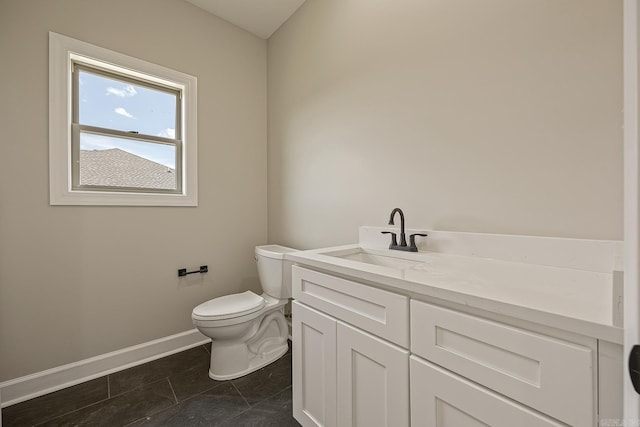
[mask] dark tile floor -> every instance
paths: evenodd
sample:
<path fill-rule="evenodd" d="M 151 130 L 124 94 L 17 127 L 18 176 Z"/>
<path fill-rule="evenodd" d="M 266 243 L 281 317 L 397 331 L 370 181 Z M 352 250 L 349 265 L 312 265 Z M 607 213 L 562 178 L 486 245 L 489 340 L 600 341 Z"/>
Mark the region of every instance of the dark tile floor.
<path fill-rule="evenodd" d="M 209 354 L 209 345 L 197 347 L 144 364 L 2 409 L 2 427 L 43 426 L 201 426 L 299 426 L 292 416 L 291 373 L 291 350 L 279 360 L 249 375 L 230 381 L 215 381 L 208 378 Z"/>

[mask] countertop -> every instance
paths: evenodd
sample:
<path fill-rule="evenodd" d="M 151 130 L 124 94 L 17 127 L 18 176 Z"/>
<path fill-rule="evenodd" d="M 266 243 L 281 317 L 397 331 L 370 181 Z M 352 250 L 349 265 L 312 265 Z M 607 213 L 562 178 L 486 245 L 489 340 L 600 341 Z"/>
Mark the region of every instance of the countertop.
<path fill-rule="evenodd" d="M 622 344 L 623 330 L 612 322 L 615 296 L 613 292 L 614 272 L 589 271 L 575 268 L 542 265 L 463 255 L 424 251 L 398 254 L 408 264 L 399 266 L 384 266 L 366 263 L 348 257 L 364 250 L 373 255 L 396 256 L 396 251 L 385 249 L 366 248 L 358 244 L 288 253 L 286 258 L 298 264 L 363 281 L 419 299 L 423 297 L 432 298 L 515 318 L 615 343 Z"/>

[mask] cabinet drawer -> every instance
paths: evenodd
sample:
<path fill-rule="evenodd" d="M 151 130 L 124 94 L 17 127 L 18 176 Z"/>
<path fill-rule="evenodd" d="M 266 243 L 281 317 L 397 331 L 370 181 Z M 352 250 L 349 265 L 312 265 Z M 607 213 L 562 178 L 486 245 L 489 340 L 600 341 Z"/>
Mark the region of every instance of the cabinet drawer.
<path fill-rule="evenodd" d="M 409 346 L 408 317 L 409 301 L 407 297 L 341 278 L 311 270 L 298 266 L 292 266 L 292 284 L 293 298 L 319 310 L 406 348 Z"/>
<path fill-rule="evenodd" d="M 594 368 L 595 358 L 591 348 L 571 343 L 495 322 L 417 301 L 411 301 L 411 351 L 445 368 L 571 425 L 578 426 L 592 425 L 595 418 Z"/>
<path fill-rule="evenodd" d="M 411 425 L 421 427 L 484 427 L 488 426 L 499 427 L 539 427 L 564 426 L 566 425 L 514 402 L 485 388 L 464 379 L 441 368 L 411 355 L 410 365 L 411 375 Z"/>

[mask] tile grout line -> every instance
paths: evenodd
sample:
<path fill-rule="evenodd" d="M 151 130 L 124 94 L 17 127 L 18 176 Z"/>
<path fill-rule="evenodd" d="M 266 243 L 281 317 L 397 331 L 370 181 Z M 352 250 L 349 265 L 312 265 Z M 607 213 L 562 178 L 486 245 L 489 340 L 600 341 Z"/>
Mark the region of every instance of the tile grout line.
<path fill-rule="evenodd" d="M 210 355 L 212 353 L 210 353 L 208 345 L 204 344 L 201 346 L 203 346 L 206 352 L 206 353 Z"/>
<path fill-rule="evenodd" d="M 162 409 L 159 411 L 154 413 L 148 414 L 141 418 L 137 420 L 135 420 L 130 423 L 125 425 L 124 427 L 130 426 L 130 425 L 134 424 L 139 421 L 145 419 L 149 420 L 152 417 L 182 403 L 186 402 L 198 396 L 202 395 L 208 391 L 219 386 L 222 386 L 222 383 L 220 383 L 211 388 L 199 392 L 193 395 L 186 398 L 181 402 L 177 402 L 177 398 L 173 389 L 173 387 L 168 377 L 165 379 L 167 379 L 171 388 L 177 403 L 171 407 Z M 239 391 L 238 392 L 245 402 L 249 406 L 246 410 L 241 413 L 243 413 L 253 408 L 246 400 Z"/>
<path fill-rule="evenodd" d="M 176 404 L 170 406 L 166 408 L 161 409 L 155 412 L 149 413 L 138 419 L 132 421 L 124 425 L 124 427 L 130 426 L 139 422 L 143 420 L 151 420 L 153 416 L 175 407 L 179 405 L 177 398 L 169 377 L 165 377 L 168 383 L 172 392 Z M 156 382 L 162 381 L 161 379 Z"/>
<path fill-rule="evenodd" d="M 77 408 L 57 416 L 40 422 L 38 424 L 34 424 L 34 426 L 39 426 L 56 420 L 61 418 L 78 411 L 83 410 L 90 407 L 106 401 L 110 399 L 107 396 L 107 398 L 99 400 L 90 404 Z"/>
<path fill-rule="evenodd" d="M 45 423 L 47 423 L 63 417 L 75 412 L 86 409 L 90 407 L 107 401 L 112 399 L 113 397 L 110 396 L 110 390 L 109 383 L 107 380 L 108 390 L 108 397 L 89 404 L 75 409 L 50 419 L 41 422 L 35 425 L 36 427 Z M 147 384 L 116 395 L 115 397 L 119 397 L 136 390 L 146 386 Z M 167 382 L 168 382 L 173 395 L 177 406 L 177 398 L 168 377 L 166 377 Z M 160 379 L 154 382 L 160 382 L 164 379 Z M 135 420 L 131 422 L 133 423 L 139 420 Z M 145 417 L 149 417 L 146 414 Z"/>
<path fill-rule="evenodd" d="M 110 399 L 109 394 L 109 387 L 108 374 L 107 377 L 107 391 L 107 397 L 77 408 L 71 410 L 59 415 L 52 418 L 45 419 L 44 421 L 41 421 L 36 424 L 31 424 L 35 427 L 51 422 L 57 419 L 61 418 L 77 411 L 79 411 L 89 407 L 106 401 Z"/>
<path fill-rule="evenodd" d="M 174 389 L 169 377 L 166 378 L 166 379 L 169 385 L 173 395 L 175 402 L 176 406 L 179 403 L 177 397 L 177 396 Z"/>
<path fill-rule="evenodd" d="M 230 380 L 231 383 L 234 388 L 242 398 L 249 407 L 249 409 L 253 407 L 254 406 L 247 401 L 247 400 L 238 388 L 233 380 Z"/>

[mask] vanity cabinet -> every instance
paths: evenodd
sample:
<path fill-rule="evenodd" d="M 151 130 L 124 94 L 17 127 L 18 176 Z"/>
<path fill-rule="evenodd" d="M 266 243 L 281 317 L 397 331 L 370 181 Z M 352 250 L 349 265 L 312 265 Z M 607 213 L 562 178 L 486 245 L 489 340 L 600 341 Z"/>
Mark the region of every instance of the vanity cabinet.
<path fill-rule="evenodd" d="M 621 362 L 619 345 L 608 346 L 596 339 L 515 319 L 508 323 L 478 316 L 475 311 L 457 310 L 387 290 L 349 278 L 326 273 L 296 265 L 293 269 L 293 394 L 294 416 L 304 426 L 425 426 L 429 427 L 498 426 L 598 426 L 598 418 L 613 420 L 620 415 Z"/>
<path fill-rule="evenodd" d="M 408 343 L 408 298 L 337 277 L 294 266 L 293 279 L 294 301 L 292 305 L 293 339 L 293 358 L 294 416 L 304 426 L 359 426 L 364 427 L 387 426 L 409 426 L 409 351 L 396 343 Z M 364 324 L 368 330 L 375 330 L 376 335 L 363 331 Z"/>

